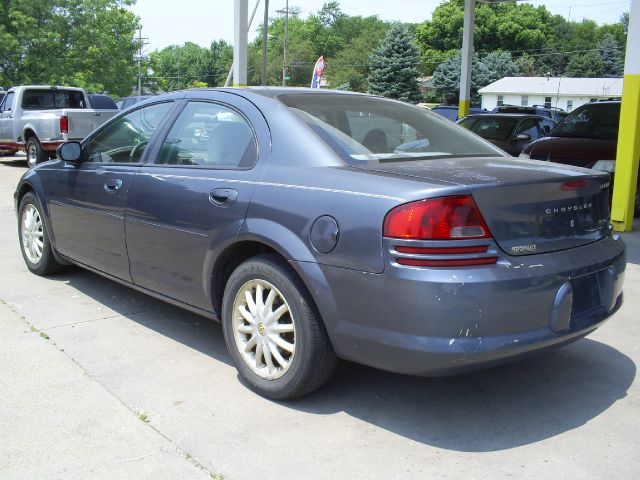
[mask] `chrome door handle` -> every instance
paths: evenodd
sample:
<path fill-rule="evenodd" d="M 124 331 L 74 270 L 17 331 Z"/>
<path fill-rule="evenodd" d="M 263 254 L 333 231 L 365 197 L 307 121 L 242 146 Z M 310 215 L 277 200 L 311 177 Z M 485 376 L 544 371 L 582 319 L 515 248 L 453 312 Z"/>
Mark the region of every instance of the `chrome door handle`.
<path fill-rule="evenodd" d="M 113 193 L 118 191 L 122 186 L 123 184 L 122 180 L 118 179 L 110 179 L 105 182 L 104 186 L 104 190 L 109 193 Z"/>

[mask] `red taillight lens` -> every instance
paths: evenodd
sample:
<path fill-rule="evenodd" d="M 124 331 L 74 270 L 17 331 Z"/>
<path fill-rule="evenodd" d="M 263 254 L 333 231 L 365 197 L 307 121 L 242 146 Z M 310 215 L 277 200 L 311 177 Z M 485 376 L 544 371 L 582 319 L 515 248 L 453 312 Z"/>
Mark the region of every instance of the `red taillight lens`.
<path fill-rule="evenodd" d="M 59 120 L 60 124 L 60 132 L 63 133 L 68 133 L 68 126 L 69 128 L 68 121 L 68 116 L 61 116 Z"/>
<path fill-rule="evenodd" d="M 587 180 L 582 179 L 580 180 L 576 180 L 568 181 L 562 184 L 561 189 L 564 190 L 576 190 L 588 187 L 589 183 Z"/>
<path fill-rule="evenodd" d="M 445 240 L 490 238 L 491 234 L 474 200 L 470 195 L 434 198 L 410 203 L 398 206 L 390 211 L 385 218 L 383 232 L 385 237 L 422 240 Z"/>

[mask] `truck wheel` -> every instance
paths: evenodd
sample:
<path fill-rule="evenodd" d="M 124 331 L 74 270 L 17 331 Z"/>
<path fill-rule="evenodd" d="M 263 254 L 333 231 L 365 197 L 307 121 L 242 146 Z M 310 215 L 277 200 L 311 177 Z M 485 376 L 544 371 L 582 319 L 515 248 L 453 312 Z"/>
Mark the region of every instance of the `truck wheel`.
<path fill-rule="evenodd" d="M 244 262 L 231 274 L 224 292 L 222 313 L 224 337 L 232 359 L 241 377 L 254 391 L 268 398 L 282 400 L 301 396 L 318 388 L 328 380 L 335 368 L 337 359 L 318 313 L 314 306 L 306 289 L 286 263 L 271 255 L 261 255 Z"/>
<path fill-rule="evenodd" d="M 29 168 L 33 168 L 37 163 L 45 162 L 49 158 L 47 153 L 43 151 L 42 147 L 36 137 L 32 137 L 27 140 L 26 148 L 27 164 Z"/>

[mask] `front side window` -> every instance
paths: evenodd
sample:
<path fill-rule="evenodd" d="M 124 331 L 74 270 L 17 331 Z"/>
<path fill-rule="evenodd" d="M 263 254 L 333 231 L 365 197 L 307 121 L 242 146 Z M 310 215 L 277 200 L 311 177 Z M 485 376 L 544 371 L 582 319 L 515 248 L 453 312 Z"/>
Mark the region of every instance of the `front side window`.
<path fill-rule="evenodd" d="M 141 159 L 149 141 L 157 129 L 173 107 L 173 101 L 151 105 L 136 110 L 119 118 L 107 126 L 85 145 L 83 152 L 85 162 L 102 163 L 138 163 Z"/>
<path fill-rule="evenodd" d="M 4 100 L 4 105 L 3 103 L 2 111 L 10 111 L 12 110 L 15 93 L 13 92 L 9 92 L 6 96 Z"/>
<path fill-rule="evenodd" d="M 492 156 L 501 155 L 499 150 L 438 115 L 421 108 L 395 101 L 362 95 L 328 94 L 282 94 L 277 98 L 286 105 L 313 130 L 349 164 L 390 162 L 461 156 Z"/>
<path fill-rule="evenodd" d="M 531 139 L 535 139 L 539 137 L 538 124 L 538 120 L 531 118 L 530 119 L 526 119 L 521 122 L 516 131 L 514 135 L 525 134 L 529 135 Z"/>
<path fill-rule="evenodd" d="M 169 132 L 158 157 L 155 163 L 171 165 L 189 165 L 223 169 L 250 168 L 257 162 L 257 147 L 253 132 L 246 120 L 239 114 L 233 110 L 222 105 L 212 103 L 193 101 L 186 106 Z"/>

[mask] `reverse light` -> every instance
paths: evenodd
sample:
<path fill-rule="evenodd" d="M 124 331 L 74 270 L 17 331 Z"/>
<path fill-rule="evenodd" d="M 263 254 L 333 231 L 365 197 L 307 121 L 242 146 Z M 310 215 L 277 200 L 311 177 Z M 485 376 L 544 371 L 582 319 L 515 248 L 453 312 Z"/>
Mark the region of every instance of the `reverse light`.
<path fill-rule="evenodd" d="M 66 116 L 61 116 L 59 119 L 60 129 L 60 133 L 68 133 L 69 129 L 68 116 L 64 115 Z"/>
<path fill-rule="evenodd" d="M 434 198 L 414 202 L 398 206 L 391 210 L 385 218 L 383 232 L 385 237 L 415 240 L 447 240 L 491 238 L 490 232 L 472 196 L 466 195 Z"/>

